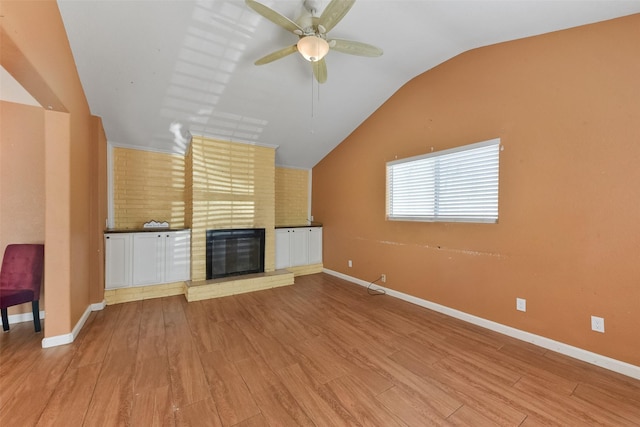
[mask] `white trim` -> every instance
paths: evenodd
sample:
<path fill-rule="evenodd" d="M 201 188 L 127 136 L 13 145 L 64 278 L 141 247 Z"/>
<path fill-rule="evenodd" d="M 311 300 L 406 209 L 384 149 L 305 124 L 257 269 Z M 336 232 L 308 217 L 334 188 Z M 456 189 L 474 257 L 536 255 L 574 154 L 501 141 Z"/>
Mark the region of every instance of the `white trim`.
<path fill-rule="evenodd" d="M 311 171 L 311 168 L 298 166 L 294 166 L 285 164 L 281 164 L 277 163 L 274 165 L 278 168 L 292 169 L 301 170 Z"/>
<path fill-rule="evenodd" d="M 112 147 L 117 148 L 130 149 L 140 151 L 162 154 L 168 154 L 172 155 L 185 156 L 187 150 L 173 151 L 175 150 L 164 149 L 155 147 L 145 146 L 133 144 L 125 144 L 117 142 L 111 141 L 107 141 Z"/>
<path fill-rule="evenodd" d="M 255 146 L 274 149 L 276 150 L 281 146 L 278 144 L 272 144 L 253 141 L 240 139 L 233 139 L 226 136 L 221 136 L 213 134 L 203 133 L 198 133 L 190 132 L 193 137 L 198 137 L 216 141 L 221 142 L 237 143 L 240 144 Z"/>
<path fill-rule="evenodd" d="M 28 312 L 13 314 L 8 316 L 9 325 L 11 325 L 17 323 L 28 322 L 32 322 L 33 320 L 33 315 L 32 310 Z M 44 319 L 45 315 L 45 311 L 41 309 L 40 314 L 40 320 Z"/>
<path fill-rule="evenodd" d="M 271 144 L 245 140 L 237 139 L 230 139 L 227 137 L 218 136 L 211 134 L 204 134 L 189 132 L 190 137 L 202 138 L 212 140 L 219 142 L 225 142 L 269 148 L 276 150 L 279 148 L 279 144 Z M 172 154 L 184 156 L 188 150 L 188 145 L 184 149 L 176 150 L 165 149 L 156 147 L 139 145 L 126 143 L 122 143 L 114 141 L 108 141 L 114 147 L 164 154 Z M 192 139 L 190 139 L 189 144 L 191 144 Z"/>
<path fill-rule="evenodd" d="M 114 228 L 115 224 L 114 215 L 114 199 L 113 176 L 113 145 L 107 141 L 107 210 L 108 208 L 107 217 L 107 222 L 105 225 L 105 229 L 110 229 Z"/>
<path fill-rule="evenodd" d="M 43 338 L 41 344 L 42 348 L 48 348 L 68 344 L 73 342 L 74 338 L 72 334 L 67 334 L 63 335 L 59 335 L 52 337 L 47 338 Z"/>
<path fill-rule="evenodd" d="M 312 169 L 308 169 L 308 210 L 307 217 L 310 223 L 314 222 L 312 207 Z"/>
<path fill-rule="evenodd" d="M 640 380 L 640 366 L 634 365 L 576 347 L 541 336 L 524 331 L 492 321 L 432 302 L 391 289 L 380 286 L 376 284 L 376 288 L 383 289 L 389 295 L 406 301 L 447 315 L 490 330 L 530 343 L 609 370 Z M 323 272 L 365 287 L 369 286 L 370 282 L 365 281 L 334 271 L 324 268 Z"/>
<path fill-rule="evenodd" d="M 103 310 L 106 306 L 106 300 L 103 299 L 101 302 L 92 304 L 91 305 L 90 307 L 92 312 L 95 311 L 99 311 Z"/>
<path fill-rule="evenodd" d="M 42 348 L 48 348 L 72 343 L 77 337 L 89 316 L 92 311 L 97 311 L 101 310 L 105 307 L 106 303 L 103 299 L 101 303 L 90 304 L 76 324 L 71 333 L 44 338 L 42 340 Z"/>
<path fill-rule="evenodd" d="M 468 144 L 451 148 L 414 156 L 390 161 L 386 163 L 389 166 L 406 163 L 423 159 L 461 152 L 494 145 L 500 145 L 502 139 L 498 138 L 494 138 L 489 140 Z"/>

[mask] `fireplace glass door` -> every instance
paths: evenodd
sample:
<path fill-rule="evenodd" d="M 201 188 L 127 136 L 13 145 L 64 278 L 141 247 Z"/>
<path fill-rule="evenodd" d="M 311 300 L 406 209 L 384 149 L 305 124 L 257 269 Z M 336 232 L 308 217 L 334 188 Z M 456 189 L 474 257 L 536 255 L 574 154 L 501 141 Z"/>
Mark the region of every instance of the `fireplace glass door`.
<path fill-rule="evenodd" d="M 222 230 L 207 230 L 206 260 L 207 264 L 207 279 L 212 279 L 253 273 L 264 272 L 264 261 L 265 229 L 226 229 Z"/>

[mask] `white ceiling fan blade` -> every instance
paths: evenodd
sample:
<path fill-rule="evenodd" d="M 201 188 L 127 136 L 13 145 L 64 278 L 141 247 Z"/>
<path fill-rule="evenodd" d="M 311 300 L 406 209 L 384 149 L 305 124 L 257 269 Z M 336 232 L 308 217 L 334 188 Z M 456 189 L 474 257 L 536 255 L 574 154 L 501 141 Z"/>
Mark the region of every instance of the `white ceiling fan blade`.
<path fill-rule="evenodd" d="M 270 8 L 254 0 L 245 0 L 245 3 L 256 12 L 272 22 L 278 25 L 291 32 L 295 32 L 297 30 L 302 31 L 304 30 L 300 27 L 293 21 Z"/>
<path fill-rule="evenodd" d="M 287 47 L 271 53 L 255 61 L 254 65 L 263 65 L 274 61 L 280 59 L 293 53 L 297 52 L 297 48 L 296 44 L 291 46 Z"/>
<path fill-rule="evenodd" d="M 330 30 L 343 19 L 346 14 L 351 8 L 355 2 L 355 0 L 332 0 L 327 6 L 321 15 L 319 21 L 319 25 L 325 28 L 325 32 L 331 31 Z"/>
<path fill-rule="evenodd" d="M 325 83 L 327 79 L 327 68 L 326 63 L 324 58 L 320 60 L 315 62 L 312 62 L 313 70 L 314 75 L 319 84 L 320 83 Z"/>
<path fill-rule="evenodd" d="M 340 52 L 348 54 L 369 57 L 374 57 L 381 56 L 383 53 L 382 49 L 372 45 L 364 43 L 353 41 L 337 39 L 332 39 L 329 44 L 331 49 Z"/>

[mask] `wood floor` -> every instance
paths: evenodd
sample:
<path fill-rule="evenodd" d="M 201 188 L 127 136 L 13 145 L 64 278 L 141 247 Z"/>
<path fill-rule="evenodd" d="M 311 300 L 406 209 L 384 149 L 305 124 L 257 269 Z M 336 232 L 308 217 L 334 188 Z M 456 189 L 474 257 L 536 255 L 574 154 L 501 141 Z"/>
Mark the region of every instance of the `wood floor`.
<path fill-rule="evenodd" d="M 297 277 L 293 286 L 211 300 L 189 303 L 181 296 L 107 306 L 103 311 L 92 313 L 76 341 L 69 345 L 41 350 L 42 334 L 34 334 L 31 323 L 14 324 L 10 333 L 2 334 L 0 342 L 0 426 L 91 426 L 95 425 L 168 426 L 357 426 L 494 425 L 517 426 L 551 425 L 572 426 L 593 425 L 640 426 L 640 382 L 445 316 L 387 296 L 369 296 L 364 288 L 324 274 Z"/>

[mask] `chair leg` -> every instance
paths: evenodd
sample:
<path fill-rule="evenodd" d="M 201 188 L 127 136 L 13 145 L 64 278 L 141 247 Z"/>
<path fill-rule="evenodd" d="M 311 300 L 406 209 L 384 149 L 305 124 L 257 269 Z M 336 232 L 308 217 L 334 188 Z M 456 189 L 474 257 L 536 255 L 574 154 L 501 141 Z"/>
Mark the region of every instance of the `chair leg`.
<path fill-rule="evenodd" d="M 39 301 L 35 299 L 32 303 L 33 316 L 35 332 L 40 332 L 41 330 L 41 324 L 39 314 Z"/>
<path fill-rule="evenodd" d="M 7 308 L 2 308 L 1 311 L 2 322 L 3 330 L 5 331 L 9 331 L 9 326 L 8 317 Z"/>

